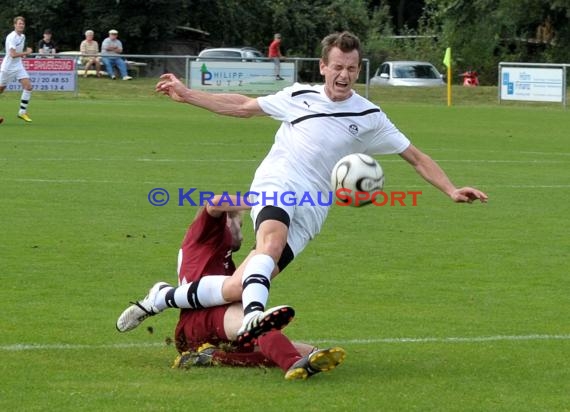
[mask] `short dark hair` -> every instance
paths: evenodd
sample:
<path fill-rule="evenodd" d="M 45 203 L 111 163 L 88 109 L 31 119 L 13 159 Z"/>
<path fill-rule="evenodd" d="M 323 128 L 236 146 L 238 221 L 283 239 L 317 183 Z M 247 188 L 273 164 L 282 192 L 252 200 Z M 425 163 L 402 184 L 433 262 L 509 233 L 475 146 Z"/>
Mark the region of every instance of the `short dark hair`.
<path fill-rule="evenodd" d="M 49 29 L 45 29 L 43 33 L 44 34 L 52 34 L 52 31 Z"/>
<path fill-rule="evenodd" d="M 355 50 L 358 52 L 359 60 L 359 65 L 362 58 L 362 52 L 360 40 L 357 36 L 350 32 L 345 31 L 343 32 L 338 32 L 327 35 L 321 42 L 322 50 L 321 57 L 324 62 L 328 64 L 328 57 L 330 52 L 332 48 L 337 47 L 343 52 L 349 52 Z"/>

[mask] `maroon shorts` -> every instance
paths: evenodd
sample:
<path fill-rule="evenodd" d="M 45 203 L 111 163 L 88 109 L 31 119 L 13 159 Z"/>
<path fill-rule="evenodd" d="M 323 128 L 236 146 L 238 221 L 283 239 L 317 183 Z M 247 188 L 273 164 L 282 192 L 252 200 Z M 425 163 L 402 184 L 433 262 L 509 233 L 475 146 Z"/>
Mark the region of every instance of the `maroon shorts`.
<path fill-rule="evenodd" d="M 205 343 L 210 343 L 216 346 L 220 343 L 224 342 L 228 342 L 224 329 L 224 315 L 229 305 L 226 305 L 212 308 L 196 310 L 181 310 L 180 318 L 175 331 L 175 338 L 177 350 L 181 352 L 192 350 L 197 350 L 199 346 Z"/>

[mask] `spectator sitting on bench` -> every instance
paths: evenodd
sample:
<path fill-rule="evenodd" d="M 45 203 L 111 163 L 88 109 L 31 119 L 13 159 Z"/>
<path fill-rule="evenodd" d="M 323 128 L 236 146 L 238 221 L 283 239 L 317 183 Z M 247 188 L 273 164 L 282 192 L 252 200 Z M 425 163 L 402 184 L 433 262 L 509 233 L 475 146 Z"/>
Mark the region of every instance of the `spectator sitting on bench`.
<path fill-rule="evenodd" d="M 114 72 L 113 66 L 117 67 L 123 80 L 131 80 L 133 77 L 128 76 L 127 65 L 124 59 L 119 55 L 122 53 L 123 49 L 121 41 L 117 39 L 118 34 L 117 30 L 113 29 L 109 31 L 109 36 L 102 43 L 101 49 L 103 62 L 110 77 L 114 80 L 116 79 Z"/>
<path fill-rule="evenodd" d="M 98 42 L 94 40 L 94 34 L 93 30 L 87 30 L 85 33 L 85 40 L 82 41 L 80 45 L 81 57 L 81 63 L 84 67 L 84 77 L 87 77 L 89 69 L 94 65 L 96 69 L 96 76 L 100 77 L 101 62 L 98 56 L 99 52 L 99 47 Z"/>

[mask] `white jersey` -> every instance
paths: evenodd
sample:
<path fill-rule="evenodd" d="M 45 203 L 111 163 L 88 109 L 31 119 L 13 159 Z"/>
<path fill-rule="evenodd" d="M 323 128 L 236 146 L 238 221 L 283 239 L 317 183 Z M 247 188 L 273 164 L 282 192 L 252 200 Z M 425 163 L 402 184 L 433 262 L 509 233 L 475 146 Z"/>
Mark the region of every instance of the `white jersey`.
<path fill-rule="evenodd" d="M 331 101 L 327 96 L 323 85 L 317 86 L 296 84 L 275 94 L 256 98 L 263 111 L 282 123 L 276 134 L 275 141 L 270 151 L 256 171 L 251 187 L 251 192 L 259 194 L 249 200 L 258 203 L 252 207 L 251 215 L 254 223 L 265 205 L 270 204 L 281 208 L 290 216 L 290 223 L 287 240 L 294 257 L 298 255 L 310 241 L 319 233 L 328 213 L 329 206 L 327 197 L 322 203 L 296 206 L 294 202 L 284 201 L 280 194 L 292 194 L 298 198 L 308 192 L 312 200 L 318 199 L 319 194 L 330 193 L 330 178 L 334 165 L 344 156 L 352 153 L 385 154 L 401 153 L 410 146 L 410 141 L 393 125 L 379 107 L 355 93 L 348 99 L 340 102 Z M 269 195 L 276 194 L 276 198 L 263 200 L 263 194 Z"/>
<path fill-rule="evenodd" d="M 267 178 L 278 178 L 301 183 L 305 190 L 326 192 L 330 191 L 330 175 L 335 164 L 344 156 L 353 153 L 380 154 L 395 154 L 403 152 L 410 144 L 409 140 L 398 130 L 379 107 L 354 92 L 350 98 L 339 102 L 331 101 L 326 94 L 323 85 L 312 86 L 297 83 L 275 94 L 257 98 L 258 103 L 263 111 L 275 119 L 282 122 L 270 151 L 258 168 L 255 175 L 255 181 L 263 180 Z"/>
<path fill-rule="evenodd" d="M 5 48 L 5 55 L 0 68 L 1 71 L 14 71 L 19 69 L 23 69 L 22 58 L 20 57 L 12 58 L 10 55 L 10 50 L 13 49 L 18 53 L 22 53 L 24 51 L 25 41 L 25 34 L 18 34 L 15 30 L 6 37 Z"/>

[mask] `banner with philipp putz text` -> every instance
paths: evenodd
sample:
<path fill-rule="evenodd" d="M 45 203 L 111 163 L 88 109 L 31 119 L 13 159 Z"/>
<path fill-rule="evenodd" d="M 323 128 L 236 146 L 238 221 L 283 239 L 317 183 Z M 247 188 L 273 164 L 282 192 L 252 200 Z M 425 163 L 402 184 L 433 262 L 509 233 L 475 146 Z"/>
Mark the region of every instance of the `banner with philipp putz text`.
<path fill-rule="evenodd" d="M 212 92 L 250 94 L 263 95 L 277 92 L 285 87 L 293 84 L 295 80 L 295 63 L 282 62 L 280 66 L 280 75 L 284 80 L 277 80 L 275 75 L 273 62 L 266 62 L 196 61 L 190 61 L 189 72 L 187 76 L 189 88 Z"/>

